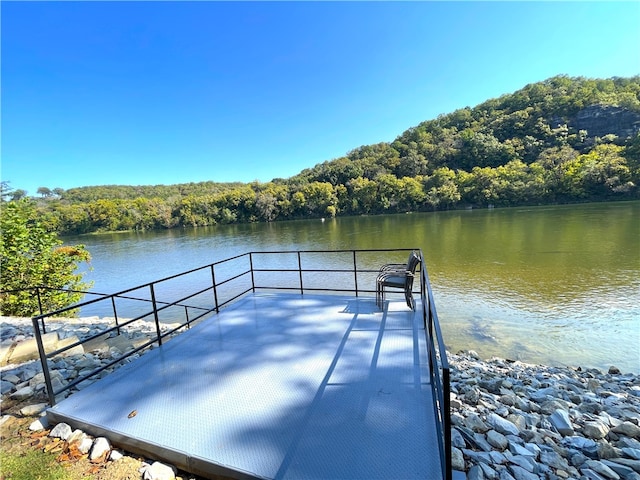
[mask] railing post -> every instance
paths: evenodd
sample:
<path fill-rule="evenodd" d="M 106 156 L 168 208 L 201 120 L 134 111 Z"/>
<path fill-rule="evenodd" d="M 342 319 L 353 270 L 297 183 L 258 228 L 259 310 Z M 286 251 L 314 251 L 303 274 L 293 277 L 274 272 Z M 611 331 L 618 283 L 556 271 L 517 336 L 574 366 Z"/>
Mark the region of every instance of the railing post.
<path fill-rule="evenodd" d="M 217 292 L 215 274 L 214 268 L 214 264 L 211 264 L 211 270 L 212 284 L 214 296 L 215 308 L 216 313 L 219 313 L 218 297 Z"/>
<path fill-rule="evenodd" d="M 40 287 L 34 287 L 36 288 L 36 292 L 39 310 L 39 315 L 41 315 L 45 312 L 43 312 L 41 297 L 40 292 Z M 42 329 L 43 333 L 46 333 L 46 328 L 45 324 L 44 319 L 41 319 Z"/>
<path fill-rule="evenodd" d="M 162 344 L 162 339 L 160 327 L 156 301 L 154 287 L 152 282 L 149 286 L 150 286 L 150 290 L 154 316 L 155 320 L 157 336 L 158 344 L 160 347 Z"/>
<path fill-rule="evenodd" d="M 451 427 L 450 404 L 450 373 L 448 368 L 443 368 L 443 409 L 444 437 L 446 480 L 452 480 L 452 465 L 451 442 Z"/>
<path fill-rule="evenodd" d="M 50 403 L 52 407 L 55 405 L 55 396 L 52 384 L 50 373 L 48 366 L 47 358 L 43 343 L 39 325 L 37 319 L 32 318 L 32 322 L 37 345 L 38 349 L 46 387 Z M 44 319 L 41 319 L 43 324 L 44 326 Z"/>
<path fill-rule="evenodd" d="M 358 286 L 357 267 L 356 254 L 356 250 L 353 250 L 353 258 L 354 274 L 355 294 L 356 297 L 358 297 Z"/>
<path fill-rule="evenodd" d="M 119 326 L 119 322 L 118 318 L 117 313 L 114 296 L 111 296 L 111 300 L 114 317 L 117 329 L 116 330 L 118 335 L 120 335 L 121 334 Z"/>
<path fill-rule="evenodd" d="M 298 267 L 299 274 L 300 290 L 301 295 L 305 294 L 304 293 L 303 288 L 303 279 L 301 263 L 301 255 L 300 251 L 297 251 Z"/>
<path fill-rule="evenodd" d="M 250 271 L 251 273 L 252 292 L 255 293 L 255 282 L 253 265 L 253 261 L 252 252 L 249 252 Z"/>

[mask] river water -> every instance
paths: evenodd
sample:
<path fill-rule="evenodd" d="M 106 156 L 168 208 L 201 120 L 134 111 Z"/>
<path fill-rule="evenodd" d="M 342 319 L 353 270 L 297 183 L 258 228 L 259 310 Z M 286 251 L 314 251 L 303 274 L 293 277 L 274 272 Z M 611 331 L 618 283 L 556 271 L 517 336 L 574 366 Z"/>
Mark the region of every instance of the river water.
<path fill-rule="evenodd" d="M 94 282 L 93 291 L 111 293 L 250 251 L 276 250 L 403 248 L 420 247 L 424 252 L 446 343 L 451 352 L 473 349 L 485 358 L 496 356 L 543 364 L 604 368 L 615 365 L 624 372 L 640 373 L 640 202 L 608 203 L 391 215 L 178 229 L 157 232 L 104 234 L 65 238 L 66 243 L 84 243 L 92 255 L 91 269 L 85 278 Z"/>

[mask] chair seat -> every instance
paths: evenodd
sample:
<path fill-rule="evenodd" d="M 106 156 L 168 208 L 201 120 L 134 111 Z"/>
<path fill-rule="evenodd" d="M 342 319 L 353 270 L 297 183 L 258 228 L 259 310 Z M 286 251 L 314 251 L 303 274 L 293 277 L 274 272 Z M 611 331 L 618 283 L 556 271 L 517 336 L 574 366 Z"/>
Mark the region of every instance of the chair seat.
<path fill-rule="evenodd" d="M 407 279 L 406 275 L 397 276 L 387 276 L 382 280 L 380 280 L 380 283 L 388 286 L 400 288 L 404 288 Z"/>

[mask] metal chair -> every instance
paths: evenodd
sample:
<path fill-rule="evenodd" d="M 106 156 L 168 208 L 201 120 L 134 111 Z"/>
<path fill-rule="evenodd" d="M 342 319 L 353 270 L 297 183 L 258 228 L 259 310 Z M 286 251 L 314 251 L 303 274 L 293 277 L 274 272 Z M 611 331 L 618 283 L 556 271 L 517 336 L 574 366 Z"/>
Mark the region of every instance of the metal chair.
<path fill-rule="evenodd" d="M 408 307 L 415 311 L 415 303 L 412 292 L 413 284 L 416 270 L 418 265 L 422 260 L 420 255 L 417 251 L 412 251 L 406 264 L 386 264 L 381 267 L 376 280 L 376 304 L 382 308 L 385 298 L 385 288 L 393 288 L 403 290 Z"/>

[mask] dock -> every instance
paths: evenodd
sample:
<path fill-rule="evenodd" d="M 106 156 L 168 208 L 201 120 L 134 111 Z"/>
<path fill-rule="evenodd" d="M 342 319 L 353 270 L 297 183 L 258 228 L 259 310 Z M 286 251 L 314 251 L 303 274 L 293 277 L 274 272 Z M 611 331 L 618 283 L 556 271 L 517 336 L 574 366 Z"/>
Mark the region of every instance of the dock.
<path fill-rule="evenodd" d="M 256 292 L 244 296 L 110 374 L 54 404 L 47 412 L 50 423 L 66 422 L 95 436 L 105 436 L 122 449 L 175 465 L 181 469 L 207 478 L 262 479 L 349 479 L 443 479 L 434 408 L 427 345 L 420 298 L 413 312 L 402 299 L 387 301 L 381 310 L 373 297 L 329 294 L 271 293 Z"/>

